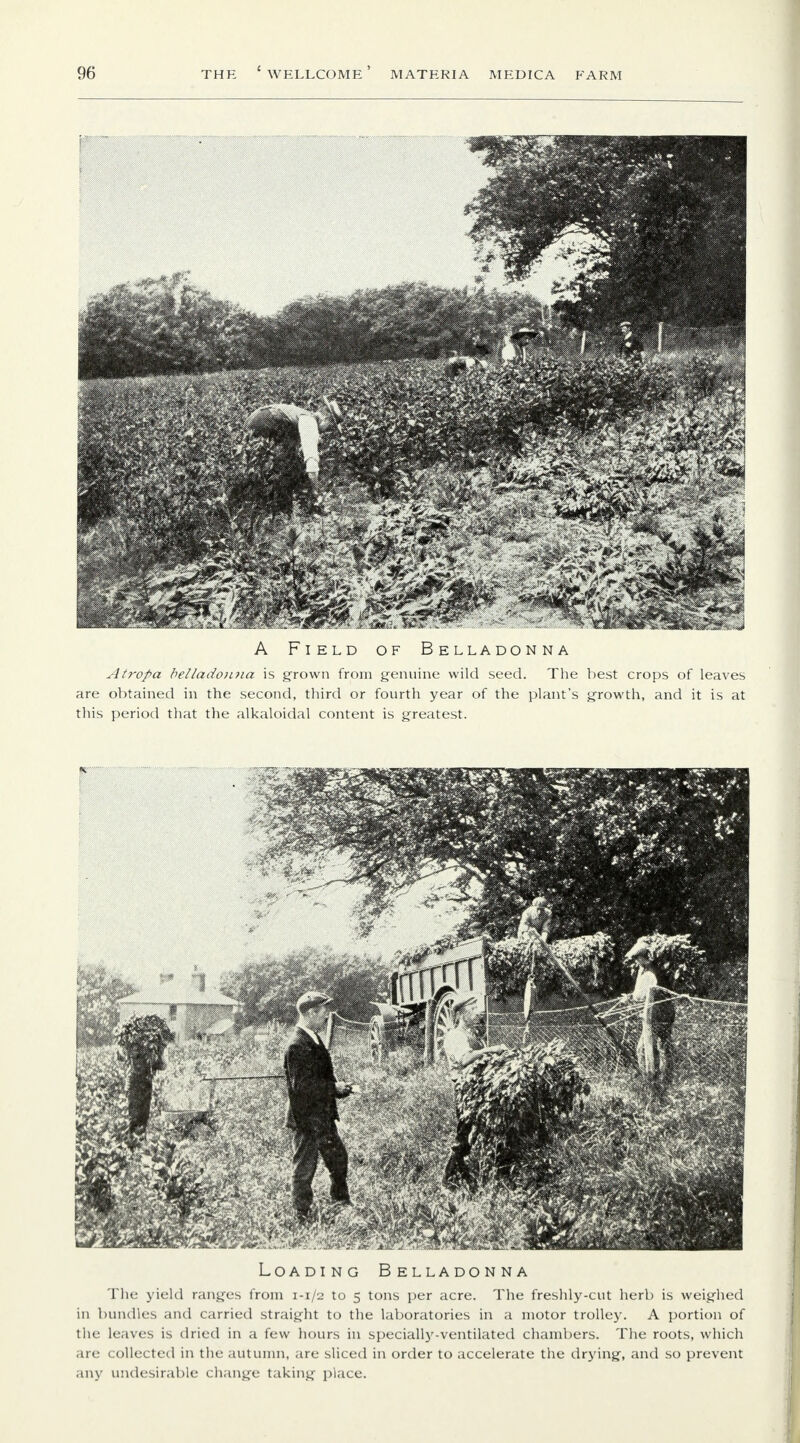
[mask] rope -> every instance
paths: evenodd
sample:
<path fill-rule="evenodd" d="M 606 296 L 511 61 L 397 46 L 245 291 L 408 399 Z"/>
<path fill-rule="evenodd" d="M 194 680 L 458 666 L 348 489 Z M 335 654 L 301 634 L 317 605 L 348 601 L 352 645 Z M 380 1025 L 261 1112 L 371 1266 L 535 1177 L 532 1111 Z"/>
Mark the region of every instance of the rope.
<path fill-rule="evenodd" d="M 361 1022 L 343 1017 L 339 1013 L 334 1013 L 333 1016 L 336 1022 L 359 1029 L 369 1029 L 372 1022 Z M 397 1025 L 391 1023 L 387 1025 Z"/>

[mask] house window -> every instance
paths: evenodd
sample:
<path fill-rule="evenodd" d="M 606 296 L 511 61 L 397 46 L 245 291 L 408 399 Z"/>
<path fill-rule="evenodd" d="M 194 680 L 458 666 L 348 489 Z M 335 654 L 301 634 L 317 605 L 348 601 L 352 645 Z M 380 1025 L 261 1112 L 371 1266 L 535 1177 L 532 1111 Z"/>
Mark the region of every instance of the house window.
<path fill-rule="evenodd" d="M 177 1018 L 177 1004 L 170 1004 L 169 1009 L 168 1020 L 172 1021 Z"/>

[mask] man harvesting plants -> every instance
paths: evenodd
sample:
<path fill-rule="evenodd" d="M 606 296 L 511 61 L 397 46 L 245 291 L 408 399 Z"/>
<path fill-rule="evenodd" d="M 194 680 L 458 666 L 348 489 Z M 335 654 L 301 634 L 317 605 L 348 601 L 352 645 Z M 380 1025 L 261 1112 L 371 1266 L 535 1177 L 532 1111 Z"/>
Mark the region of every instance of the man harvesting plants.
<path fill-rule="evenodd" d="M 320 407 L 316 412 L 290 403 L 274 403 L 258 408 L 245 421 L 245 438 L 260 438 L 269 443 L 273 515 L 281 503 L 291 510 L 298 485 L 298 474 L 301 464 L 310 495 L 310 509 L 319 509 L 317 490 L 320 472 L 319 435 L 333 427 L 340 428 L 342 413 L 336 401 L 324 396 Z"/>
<path fill-rule="evenodd" d="M 446 1034 L 442 1043 L 454 1088 L 456 1115 L 456 1132 L 442 1178 L 443 1186 L 452 1187 L 463 1181 L 472 1187 L 474 1180 L 466 1159 L 471 1149 L 471 1123 L 466 1117 L 461 1106 L 461 1086 L 465 1070 L 480 1058 L 508 1051 L 501 1044 L 488 1047 L 476 1045 L 473 1033 L 479 1018 L 475 996 L 469 995 L 455 1001 L 453 1009 L 455 1024 Z"/>
<path fill-rule="evenodd" d="M 313 1200 L 312 1182 L 320 1157 L 331 1176 L 331 1200 L 342 1205 L 350 1204 L 347 1176 L 348 1170 L 348 1154 L 336 1126 L 338 1119 L 337 1100 L 348 1097 L 354 1088 L 337 1083 L 330 1054 L 320 1035 L 331 1012 L 332 999 L 317 991 L 303 993 L 297 1003 L 298 1022 L 284 1053 L 284 1066 L 288 1095 L 285 1126 L 293 1132 L 293 1163 L 292 1196 L 295 1211 L 299 1219 L 307 1220 Z"/>

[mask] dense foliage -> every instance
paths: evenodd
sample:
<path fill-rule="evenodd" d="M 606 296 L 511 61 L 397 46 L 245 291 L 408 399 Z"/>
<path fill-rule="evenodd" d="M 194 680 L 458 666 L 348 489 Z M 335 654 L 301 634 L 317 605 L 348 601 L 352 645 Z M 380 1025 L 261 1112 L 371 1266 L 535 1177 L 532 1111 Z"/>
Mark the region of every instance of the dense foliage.
<path fill-rule="evenodd" d="M 523 1140 L 517 1168 L 498 1179 L 492 1167 L 480 1170 L 478 1189 L 449 1192 L 440 1182 L 452 1135 L 452 1085 L 442 1068 L 421 1068 L 414 1057 L 398 1053 L 385 1069 L 369 1065 L 364 1032 L 337 1031 L 333 1054 L 338 1076 L 362 1088 L 342 1106 L 341 1130 L 350 1152 L 353 1208 L 344 1215 L 329 1208 L 323 1178 L 316 1183 L 317 1210 L 302 1230 L 293 1218 L 290 1195 L 290 1144 L 284 1123 L 285 1091 L 280 1082 L 241 1080 L 218 1086 L 214 1111 L 179 1111 L 197 1091 L 199 1073 L 279 1073 L 284 1035 L 277 1035 L 267 1051 L 240 1042 L 173 1047 L 156 1092 L 147 1133 L 132 1146 L 126 1127 L 124 1075 L 110 1048 L 83 1048 L 78 1056 L 76 1234 L 80 1246 L 143 1248 L 425 1249 L 636 1248 L 741 1248 L 745 1036 L 741 1009 L 681 1003 L 675 1031 L 675 1081 L 659 1106 L 646 1105 L 637 1075 L 619 1067 L 607 1046 L 588 1057 L 572 1043 L 584 1027 L 564 1034 L 565 1056 L 576 1056 L 592 1092 L 575 1096 L 584 1105 L 559 1118 L 547 1141 L 532 1147 L 539 1119 Z"/>
<path fill-rule="evenodd" d="M 338 874 L 360 884 L 365 927 L 391 906 L 399 891 L 424 878 L 441 878 L 449 894 L 463 899 L 465 935 L 484 932 L 497 940 L 515 931 L 521 910 L 534 895 L 547 894 L 554 903 L 554 934 L 609 933 L 623 953 L 644 933 L 688 934 L 716 961 L 747 946 L 748 774 L 736 769 L 524 769 L 451 767 L 394 769 L 308 769 L 251 773 L 253 860 L 256 874 L 300 889 L 314 882 L 335 857 Z"/>
<path fill-rule="evenodd" d="M 626 317 L 639 323 L 673 319 L 697 326 L 745 319 L 746 142 L 743 137 L 687 136 L 491 136 L 472 139 L 470 148 L 481 154 L 491 176 L 467 211 L 475 217 L 471 236 L 487 258 L 497 253 L 512 279 L 525 277 L 545 247 L 561 240 L 571 247 L 578 274 L 564 284 L 556 309 L 577 325 Z"/>
<path fill-rule="evenodd" d="M 389 626 L 456 621 L 488 612 L 497 597 L 510 625 L 532 611 L 578 625 L 688 625 L 720 625 L 735 624 L 741 597 L 743 418 L 740 387 L 726 386 L 723 362 L 702 356 L 632 367 L 609 357 L 570 359 L 541 354 L 534 363 L 449 379 L 442 367 L 424 361 L 83 384 L 80 403 L 79 482 L 82 624 L 153 626 Z M 345 410 L 342 434 L 322 438 L 322 496 L 328 516 L 311 516 L 301 499 L 291 517 L 273 516 L 269 450 L 242 444 L 244 420 L 255 405 L 281 399 L 316 407 L 323 393 L 335 395 Z"/>
<path fill-rule="evenodd" d="M 671 990 L 688 993 L 702 991 L 702 982 L 707 972 L 707 960 L 702 950 L 692 943 L 691 938 L 686 935 L 672 936 L 657 933 L 638 939 L 647 945 L 660 982 Z"/>
<path fill-rule="evenodd" d="M 504 329 L 538 320 L 538 311 L 522 293 L 445 288 L 412 282 L 340 296 L 321 295 L 299 298 L 269 317 L 260 317 L 230 302 L 220 300 L 195 285 L 186 271 L 172 275 L 121 284 L 90 299 L 81 316 L 79 332 L 79 375 L 86 378 L 198 373 L 236 369 L 439 356 L 453 349 L 461 351 L 478 340 L 492 347 Z"/>
<path fill-rule="evenodd" d="M 79 1046 L 106 1044 L 112 1041 L 118 1017 L 118 999 L 135 991 L 133 983 L 102 963 L 79 964 L 77 983 L 77 1038 Z"/>
<path fill-rule="evenodd" d="M 622 976 L 613 939 L 606 932 L 593 935 L 551 939 L 549 947 L 555 961 L 542 949 L 533 951 L 526 942 L 512 937 L 490 943 L 487 954 L 487 967 L 491 984 L 491 995 L 498 999 L 522 993 L 526 982 L 531 975 L 539 996 L 557 992 L 567 995 L 575 992 L 566 976 L 556 963 L 563 963 L 581 988 L 609 995 L 618 989 Z"/>
<path fill-rule="evenodd" d="M 526 1047 L 499 1054 L 486 1054 L 470 1065 L 459 1081 L 459 1111 L 470 1125 L 472 1138 L 496 1161 L 518 1160 L 526 1146 L 544 1144 L 561 1120 L 569 1117 L 573 1109 L 589 1091 L 589 1086 L 579 1070 L 576 1060 L 561 1043 L 552 1042 L 545 1045 Z"/>
<path fill-rule="evenodd" d="M 370 1004 L 386 992 L 386 967 L 376 958 L 361 954 L 349 955 L 325 946 L 306 946 L 291 949 L 281 956 L 269 955 L 223 973 L 220 982 L 221 991 L 241 1004 L 237 1019 L 242 1026 L 260 1025 L 270 1021 L 291 1022 L 296 1018 L 295 1002 L 302 993 L 312 989 L 321 990 L 332 997 L 337 1011 L 347 1017 L 362 1021 L 371 1015 Z"/>
<path fill-rule="evenodd" d="M 164 1051 L 167 1044 L 175 1040 L 175 1036 L 162 1017 L 155 1014 L 132 1016 L 116 1028 L 115 1040 L 120 1058 L 125 1060 L 132 1071 L 152 1076 L 153 1072 L 163 1070 L 165 1064 Z"/>

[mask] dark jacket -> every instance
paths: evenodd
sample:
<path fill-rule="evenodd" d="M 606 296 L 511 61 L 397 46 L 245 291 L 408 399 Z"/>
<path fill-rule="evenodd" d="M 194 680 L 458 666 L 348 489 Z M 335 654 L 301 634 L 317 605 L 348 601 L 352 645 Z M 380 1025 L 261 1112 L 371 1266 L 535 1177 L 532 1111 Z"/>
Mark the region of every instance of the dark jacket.
<path fill-rule="evenodd" d="M 320 1136 L 331 1132 L 339 1116 L 336 1104 L 337 1088 L 331 1056 L 323 1042 L 315 1043 L 302 1028 L 296 1027 L 284 1052 L 284 1068 L 287 1084 L 288 1097 L 285 1126 Z"/>

